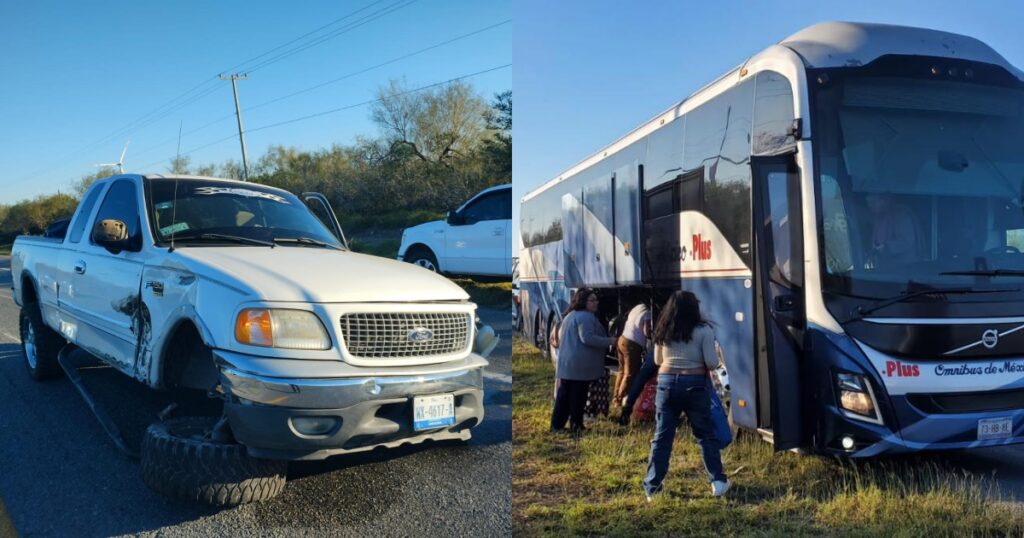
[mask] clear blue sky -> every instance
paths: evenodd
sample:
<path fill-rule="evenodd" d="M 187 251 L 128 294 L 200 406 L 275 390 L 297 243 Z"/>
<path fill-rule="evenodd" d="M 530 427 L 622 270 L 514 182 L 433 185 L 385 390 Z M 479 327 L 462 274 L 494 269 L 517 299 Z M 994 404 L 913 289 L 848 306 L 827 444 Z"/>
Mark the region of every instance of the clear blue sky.
<path fill-rule="evenodd" d="M 515 23 L 513 28 L 515 104 L 513 189 L 515 200 L 729 70 L 753 54 L 809 25 L 830 20 L 889 23 L 938 29 L 973 36 L 988 44 L 1013 64 L 1024 69 L 1024 3 L 1011 1 L 895 1 L 861 0 L 854 2 L 791 0 L 780 2 L 699 1 L 514 0 Z M 514 223 L 518 223 L 518 203 L 514 204 Z"/>
<path fill-rule="evenodd" d="M 163 172 L 176 151 L 179 120 L 185 133 L 228 114 L 233 116 L 181 139 L 183 152 L 237 132 L 230 82 L 218 81 L 208 95 L 152 124 L 88 147 L 220 72 L 354 11 L 367 9 L 306 39 L 312 39 L 402 2 L 398 0 L 306 0 L 291 2 L 259 0 L 145 2 L 124 0 L 74 1 L 35 0 L 3 2 L 0 18 L 0 204 L 68 188 L 72 182 L 97 170 L 92 164 L 116 161 L 126 140 L 130 139 L 125 170 Z M 247 112 L 246 108 L 404 55 L 512 18 L 512 0 L 419 0 L 314 47 L 253 72 L 238 85 L 246 130 L 372 99 L 378 87 L 392 78 L 404 77 L 410 87 L 417 87 L 512 63 L 512 23 L 507 24 L 298 96 Z M 357 136 L 377 133 L 365 106 L 247 135 L 250 163 L 272 144 L 311 150 L 353 142 Z M 241 159 L 237 137 L 191 154 L 192 165 Z M 468 79 L 490 101 L 494 93 L 512 88 L 512 69 L 507 68 Z"/>

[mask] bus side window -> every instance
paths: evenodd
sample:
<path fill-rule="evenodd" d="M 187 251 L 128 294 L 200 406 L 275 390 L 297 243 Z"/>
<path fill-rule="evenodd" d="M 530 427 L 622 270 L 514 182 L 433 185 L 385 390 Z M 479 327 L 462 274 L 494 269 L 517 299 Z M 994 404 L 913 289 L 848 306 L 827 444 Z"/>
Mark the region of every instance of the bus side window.
<path fill-rule="evenodd" d="M 704 166 L 685 174 L 679 176 L 679 211 L 703 211 L 704 192 Z"/>

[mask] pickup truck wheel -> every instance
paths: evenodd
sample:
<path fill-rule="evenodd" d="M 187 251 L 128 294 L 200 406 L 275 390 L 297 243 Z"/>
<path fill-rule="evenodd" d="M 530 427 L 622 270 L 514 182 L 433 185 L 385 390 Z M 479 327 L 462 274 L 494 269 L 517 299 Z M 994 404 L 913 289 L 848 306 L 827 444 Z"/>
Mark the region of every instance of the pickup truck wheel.
<path fill-rule="evenodd" d="M 426 249 L 422 248 L 416 248 L 408 257 L 408 262 L 434 272 L 438 272 L 437 261 L 433 253 Z"/>
<path fill-rule="evenodd" d="M 251 458 L 242 444 L 217 442 L 211 439 L 211 431 L 217 419 L 213 417 L 184 417 L 151 424 L 146 431 L 141 450 L 141 470 L 143 482 L 155 491 L 174 500 L 198 502 L 217 507 L 228 507 L 273 498 L 281 492 L 286 482 L 287 461 Z"/>
<path fill-rule="evenodd" d="M 35 380 L 40 381 L 61 376 L 61 370 L 57 358 L 59 351 L 65 344 L 65 340 L 57 333 L 43 323 L 38 303 L 25 303 L 20 313 L 19 326 L 23 352 L 26 359 L 25 363 L 31 377 Z"/>

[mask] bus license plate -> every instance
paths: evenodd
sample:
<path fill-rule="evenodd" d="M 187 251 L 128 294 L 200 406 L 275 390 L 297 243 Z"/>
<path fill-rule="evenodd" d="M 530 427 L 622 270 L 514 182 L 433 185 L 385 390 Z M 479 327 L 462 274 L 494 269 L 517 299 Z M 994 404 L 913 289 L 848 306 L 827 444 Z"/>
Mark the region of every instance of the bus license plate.
<path fill-rule="evenodd" d="M 454 395 L 450 394 L 440 394 L 442 395 L 420 396 L 414 397 L 414 430 L 419 431 L 454 425 L 455 421 L 454 404 Z"/>
<path fill-rule="evenodd" d="M 1004 417 L 1000 418 L 982 419 L 978 421 L 977 432 L 977 436 L 978 440 L 998 439 L 1011 437 L 1012 431 L 1012 417 Z"/>

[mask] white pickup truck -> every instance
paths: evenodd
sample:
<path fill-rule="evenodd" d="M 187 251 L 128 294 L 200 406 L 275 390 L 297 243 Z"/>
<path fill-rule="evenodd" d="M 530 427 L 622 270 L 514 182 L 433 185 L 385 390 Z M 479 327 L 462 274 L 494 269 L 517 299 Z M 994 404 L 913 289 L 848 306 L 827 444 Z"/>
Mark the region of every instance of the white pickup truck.
<path fill-rule="evenodd" d="M 436 272 L 459 275 L 471 275 L 495 277 L 511 277 L 512 271 L 511 215 L 512 209 L 512 184 L 504 184 L 481 191 L 457 209 L 450 211 L 446 220 L 430 221 L 404 230 L 397 258 Z"/>
<path fill-rule="evenodd" d="M 212 178 L 121 175 L 96 182 L 83 198 L 63 238 L 21 236 L 15 241 L 12 254 L 13 298 L 21 308 L 20 331 L 29 374 L 39 380 L 61 374 L 58 356 L 67 345 L 80 348 L 155 389 L 195 390 L 224 402 L 221 417 L 167 419 L 149 426 L 141 448 L 142 476 L 148 486 L 168 496 L 226 506 L 273 497 L 284 487 L 287 460 L 305 460 L 429 440 L 467 440 L 484 415 L 482 372 L 487 363 L 473 343 L 494 349 L 479 340 L 475 306 L 461 288 L 437 274 L 405 263 L 349 252 L 333 212 L 322 196 L 311 193 L 298 197 L 286 191 L 256 184 Z"/>

